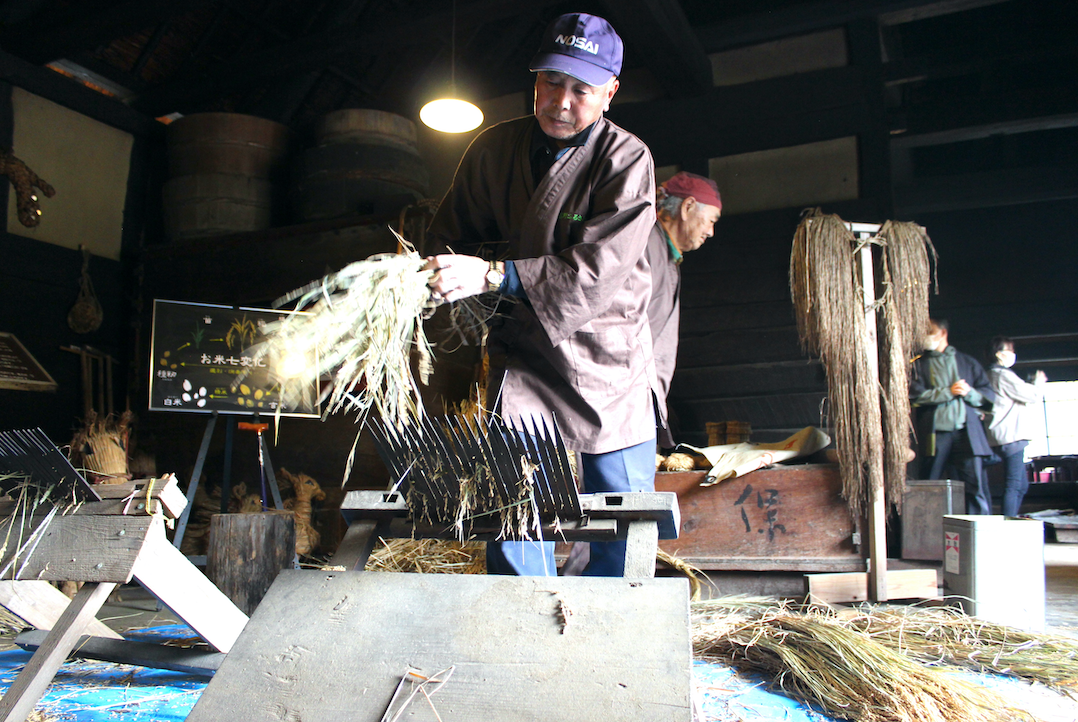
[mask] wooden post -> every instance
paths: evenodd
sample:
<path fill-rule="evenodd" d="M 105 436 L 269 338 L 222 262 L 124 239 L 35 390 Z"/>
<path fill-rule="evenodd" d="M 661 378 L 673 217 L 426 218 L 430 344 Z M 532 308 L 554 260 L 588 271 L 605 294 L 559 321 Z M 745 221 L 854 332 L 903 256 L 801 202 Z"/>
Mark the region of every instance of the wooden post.
<path fill-rule="evenodd" d="M 885 529 L 886 513 L 885 491 L 883 481 L 883 459 L 881 454 L 866 462 L 878 472 L 872 476 L 878 480 L 871 484 L 869 491 L 868 524 L 869 560 L 868 580 L 869 592 L 872 601 L 879 602 L 888 600 L 887 577 L 887 553 Z M 863 341 L 872 379 L 879 381 L 878 343 L 875 313 L 875 302 L 872 245 L 867 243 L 858 252 L 861 274 L 861 287 L 863 295 L 866 333 Z M 855 235 L 861 236 L 854 227 Z"/>
<path fill-rule="evenodd" d="M 63 613 L 55 626 L 0 700 L 0 719 L 4 722 L 20 722 L 28 717 L 75 645 L 117 584 L 112 582 L 85 584 Z"/>
<path fill-rule="evenodd" d="M 261 600 L 280 571 L 292 567 L 295 554 L 295 526 L 291 513 L 268 512 L 264 513 L 218 514 L 211 517 L 209 548 L 207 554 L 206 576 L 246 614 L 250 614 Z"/>

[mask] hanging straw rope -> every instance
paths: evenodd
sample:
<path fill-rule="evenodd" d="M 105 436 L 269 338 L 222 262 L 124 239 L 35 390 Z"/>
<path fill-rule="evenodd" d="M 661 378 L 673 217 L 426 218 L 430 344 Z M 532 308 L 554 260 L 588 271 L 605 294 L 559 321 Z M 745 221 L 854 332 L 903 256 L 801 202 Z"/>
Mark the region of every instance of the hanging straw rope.
<path fill-rule="evenodd" d="M 880 374 L 883 398 L 882 421 L 884 440 L 884 477 L 887 481 L 887 496 L 900 510 L 906 473 L 909 443 L 913 432 L 909 399 L 908 375 L 910 361 L 919 350 L 919 343 L 927 332 L 929 321 L 929 290 L 933 280 L 936 252 L 924 228 L 912 223 L 887 221 L 876 235 L 881 248 L 881 280 L 884 290 L 881 297 L 880 316 Z"/>
<path fill-rule="evenodd" d="M 806 350 L 822 359 L 827 376 L 830 420 L 833 428 L 843 484 L 843 495 L 855 517 L 867 506 L 869 487 L 883 484 L 881 465 L 875 461 L 882 458 L 883 436 L 879 400 L 879 383 L 870 363 L 864 300 L 860 291 L 854 250 L 855 238 L 837 215 L 825 215 L 817 207 L 801 220 L 794 237 L 790 267 L 790 284 L 799 335 Z"/>

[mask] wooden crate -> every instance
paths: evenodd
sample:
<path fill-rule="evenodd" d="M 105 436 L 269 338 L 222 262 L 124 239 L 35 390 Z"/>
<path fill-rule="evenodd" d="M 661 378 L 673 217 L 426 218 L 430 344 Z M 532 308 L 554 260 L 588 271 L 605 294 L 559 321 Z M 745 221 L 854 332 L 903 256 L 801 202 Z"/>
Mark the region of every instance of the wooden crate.
<path fill-rule="evenodd" d="M 661 547 L 704 570 L 811 572 L 866 571 L 866 565 L 859 548 L 854 542 L 857 527 L 840 495 L 841 483 L 837 464 L 812 464 L 764 469 L 708 487 L 699 486 L 706 472 L 661 472 L 656 474 L 656 490 L 677 492 L 681 514 L 681 534 L 679 538 L 660 542 Z"/>

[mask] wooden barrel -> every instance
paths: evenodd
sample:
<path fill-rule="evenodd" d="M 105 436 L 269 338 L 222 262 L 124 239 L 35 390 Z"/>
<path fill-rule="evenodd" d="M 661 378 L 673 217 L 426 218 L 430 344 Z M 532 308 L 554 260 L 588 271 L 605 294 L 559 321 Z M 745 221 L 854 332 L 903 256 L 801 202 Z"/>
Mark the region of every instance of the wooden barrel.
<path fill-rule="evenodd" d="M 165 232 L 169 239 L 178 240 L 247 231 L 261 230 L 270 227 L 273 186 L 268 179 L 240 175 L 218 174 L 196 174 L 166 180 L 163 191 L 164 201 L 163 205 Z"/>
<path fill-rule="evenodd" d="M 325 144 L 309 149 L 302 154 L 297 165 L 293 196 L 299 218 L 307 221 L 324 219 L 359 213 L 369 213 L 394 206 L 398 208 L 426 195 L 429 182 L 429 173 L 418 153 L 396 145 L 372 145 L 364 143 L 341 142 Z"/>
<path fill-rule="evenodd" d="M 295 553 L 295 531 L 293 515 L 289 512 L 270 511 L 261 513 L 219 514 L 211 516 L 206 572 L 207 577 L 246 614 L 250 615 L 264 596 L 279 572 L 292 567 Z"/>
<path fill-rule="evenodd" d="M 393 113 L 369 109 L 342 109 L 323 116 L 317 124 L 315 130 L 316 145 L 347 142 L 369 145 L 383 145 L 399 147 L 417 154 L 417 132 L 415 124 L 407 118 Z"/>
<path fill-rule="evenodd" d="M 290 132 L 287 126 L 268 120 L 252 116 L 230 113 L 199 113 L 183 117 L 168 125 L 166 132 L 170 174 L 172 178 L 198 174 L 218 174 L 241 175 L 259 178 L 270 178 L 284 163 L 288 147 Z"/>

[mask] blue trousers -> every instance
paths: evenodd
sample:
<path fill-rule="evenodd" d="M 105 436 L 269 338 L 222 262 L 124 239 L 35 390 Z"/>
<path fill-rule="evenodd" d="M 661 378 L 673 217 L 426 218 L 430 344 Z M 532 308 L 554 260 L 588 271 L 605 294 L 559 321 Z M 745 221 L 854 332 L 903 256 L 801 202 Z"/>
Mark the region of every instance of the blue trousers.
<path fill-rule="evenodd" d="M 992 511 L 992 500 L 987 478 L 983 471 L 983 457 L 973 454 L 966 429 L 954 431 L 939 431 L 935 432 L 936 442 L 936 455 L 925 460 L 931 463 L 927 479 L 957 478 L 964 481 L 967 515 L 990 515 Z M 954 470 L 955 477 L 943 475 L 950 470 Z"/>
<path fill-rule="evenodd" d="M 1004 516 L 1013 517 L 1019 514 L 1022 502 L 1029 485 L 1024 459 L 1024 451 L 1030 441 L 1022 440 L 1001 445 L 995 449 L 1004 464 L 1005 480 L 1005 487 L 1002 505 L 1002 512 Z"/>
<path fill-rule="evenodd" d="M 655 440 L 651 439 L 640 444 L 604 454 L 581 454 L 581 471 L 585 493 L 642 491 L 654 491 L 655 465 Z M 557 570 L 554 560 L 554 542 L 523 541 L 519 542 L 491 542 L 486 545 L 487 574 L 503 574 L 529 576 L 556 576 Z M 625 541 L 591 543 L 591 560 L 584 573 L 593 576 L 620 576 L 624 575 Z"/>

